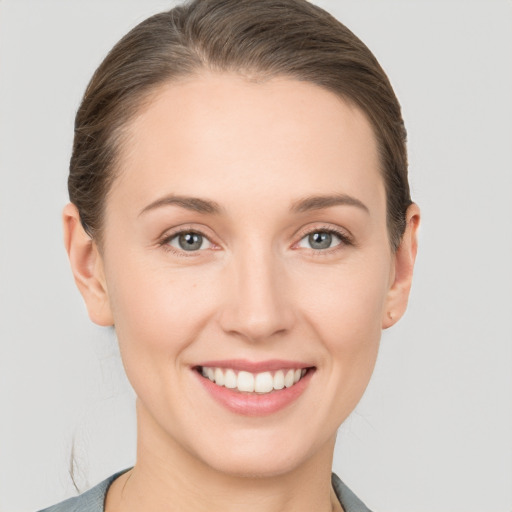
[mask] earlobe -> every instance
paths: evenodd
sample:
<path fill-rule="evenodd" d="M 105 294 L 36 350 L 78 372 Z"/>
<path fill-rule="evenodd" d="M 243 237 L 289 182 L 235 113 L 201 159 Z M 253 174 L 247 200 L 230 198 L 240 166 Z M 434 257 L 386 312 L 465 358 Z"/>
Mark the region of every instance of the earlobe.
<path fill-rule="evenodd" d="M 420 211 L 417 205 L 413 203 L 409 207 L 406 214 L 406 228 L 401 243 L 394 256 L 393 265 L 393 281 L 389 289 L 382 320 L 382 328 L 385 329 L 391 327 L 402 317 L 406 310 L 411 287 L 414 265 L 417 252 L 417 236 L 420 219 Z"/>
<path fill-rule="evenodd" d="M 70 203 L 65 206 L 62 215 L 65 247 L 67 252 L 75 281 L 84 300 L 91 320 L 98 325 L 107 326 L 114 325 L 103 268 L 103 261 L 97 245 L 85 231 L 80 221 L 79 212 L 74 204 Z"/>

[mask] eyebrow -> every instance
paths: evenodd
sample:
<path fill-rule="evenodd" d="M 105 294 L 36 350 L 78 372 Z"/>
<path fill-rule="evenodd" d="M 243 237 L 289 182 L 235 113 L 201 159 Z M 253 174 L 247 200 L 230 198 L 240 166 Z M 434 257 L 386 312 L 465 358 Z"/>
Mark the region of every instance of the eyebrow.
<path fill-rule="evenodd" d="M 295 213 L 302 213 L 313 210 L 318 210 L 336 206 L 354 206 L 361 209 L 369 214 L 369 208 L 358 199 L 345 194 L 334 194 L 332 195 L 325 195 L 309 196 L 292 203 L 291 211 Z M 154 201 L 142 209 L 139 216 L 149 211 L 165 206 L 174 205 L 196 212 L 204 214 L 217 215 L 221 213 L 222 209 L 219 204 L 214 201 L 194 197 L 174 195 L 168 195 Z"/>
<path fill-rule="evenodd" d="M 301 213 L 313 210 L 323 209 L 335 206 L 353 206 L 359 208 L 368 213 L 369 213 L 368 207 L 357 198 L 344 194 L 335 194 L 331 195 L 323 195 L 311 196 L 295 201 L 292 205 L 291 210 L 296 213 Z"/>
<path fill-rule="evenodd" d="M 174 205 L 196 212 L 204 214 L 219 214 L 222 210 L 219 204 L 213 201 L 203 199 L 194 197 L 174 195 L 171 194 L 158 199 L 151 203 L 141 210 L 139 216 L 149 211 L 165 206 Z"/>

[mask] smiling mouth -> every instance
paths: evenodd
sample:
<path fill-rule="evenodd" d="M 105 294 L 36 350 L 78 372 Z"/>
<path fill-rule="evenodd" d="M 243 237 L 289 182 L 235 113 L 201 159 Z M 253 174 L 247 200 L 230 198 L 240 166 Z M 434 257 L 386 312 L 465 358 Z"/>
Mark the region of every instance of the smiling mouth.
<path fill-rule="evenodd" d="M 307 368 L 285 369 L 255 373 L 226 368 L 203 366 L 199 366 L 195 368 L 198 373 L 218 386 L 244 393 L 267 394 L 287 388 L 291 388 L 296 384 L 309 372 L 313 371 L 313 367 Z"/>

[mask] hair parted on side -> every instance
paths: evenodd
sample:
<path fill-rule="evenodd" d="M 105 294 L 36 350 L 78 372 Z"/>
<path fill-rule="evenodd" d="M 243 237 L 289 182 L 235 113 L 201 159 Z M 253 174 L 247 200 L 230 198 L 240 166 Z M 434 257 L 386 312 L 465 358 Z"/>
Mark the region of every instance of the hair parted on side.
<path fill-rule="evenodd" d="M 354 34 L 327 12 L 305 0 L 194 0 L 147 19 L 135 27 L 115 45 L 93 75 L 76 116 L 74 141 L 68 183 L 70 199 L 78 208 L 83 227 L 101 245 L 104 208 L 107 195 L 120 169 L 118 164 L 123 148 L 125 128 L 155 90 L 165 83 L 206 70 L 217 72 L 234 72 L 253 80 L 262 81 L 281 76 L 317 84 L 360 108 L 367 116 L 374 130 L 379 150 L 387 200 L 387 223 L 391 247 L 396 251 L 405 229 L 406 210 L 411 203 L 407 172 L 406 133 L 399 104 L 385 73 L 371 52 Z"/>

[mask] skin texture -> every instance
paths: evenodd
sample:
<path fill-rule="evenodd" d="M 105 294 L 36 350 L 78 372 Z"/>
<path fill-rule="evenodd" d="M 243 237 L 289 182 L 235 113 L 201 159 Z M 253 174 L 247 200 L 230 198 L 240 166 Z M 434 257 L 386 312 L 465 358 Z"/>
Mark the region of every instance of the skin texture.
<path fill-rule="evenodd" d="M 136 468 L 114 483 L 107 498 L 107 511 L 122 510 L 241 510 L 331 510 L 335 501 L 329 484 L 336 431 L 362 397 L 374 368 L 382 329 L 391 326 L 405 311 L 412 277 L 419 212 L 415 204 L 408 209 L 406 234 L 396 254 L 391 251 L 386 226 L 386 200 L 372 128 L 361 111 L 315 85 L 283 78 L 256 83 L 234 75 L 207 73 L 161 87 L 129 127 L 129 140 L 121 156 L 121 171 L 108 198 L 104 222 L 104 245 L 100 250 L 81 229 L 76 208 L 69 204 L 64 211 L 65 240 L 74 274 L 92 320 L 101 325 L 115 325 L 125 369 L 137 396 L 138 444 Z M 201 385 L 193 365 L 221 359 L 269 360 L 280 359 L 304 362 L 316 368 L 303 394 L 296 401 L 276 413 L 256 418 L 234 413 L 215 402 Z M 337 204 L 297 211 L 297 203 L 308 197 L 334 195 L 353 198 L 365 205 Z M 176 203 L 147 207 L 170 195 L 213 201 L 219 212 L 196 211 Z M 205 236 L 201 250 L 185 252 L 176 241 L 176 228 L 197 232 Z M 329 249 L 312 249 L 307 234 L 336 230 Z"/>

